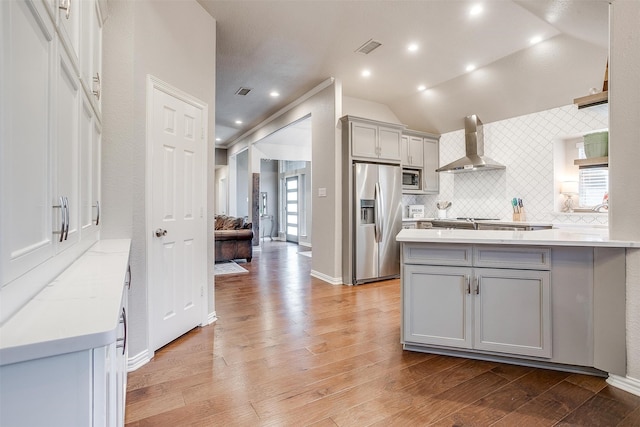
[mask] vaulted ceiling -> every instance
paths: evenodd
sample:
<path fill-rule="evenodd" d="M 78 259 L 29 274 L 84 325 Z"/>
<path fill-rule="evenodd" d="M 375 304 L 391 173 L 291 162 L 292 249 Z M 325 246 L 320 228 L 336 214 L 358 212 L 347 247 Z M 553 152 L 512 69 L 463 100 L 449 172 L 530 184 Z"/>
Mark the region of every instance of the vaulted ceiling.
<path fill-rule="evenodd" d="M 477 113 L 485 123 L 569 104 L 576 97 L 586 95 L 592 87 L 601 88 L 608 55 L 608 2 L 603 0 L 425 0 L 421 1 L 387 0 L 342 1 L 318 0 L 277 1 L 273 0 L 198 0 L 217 21 L 216 112 L 216 136 L 220 138 L 218 145 L 227 146 L 245 132 L 330 77 L 342 81 L 343 95 L 386 104 L 401 121 L 412 129 L 442 133 L 462 128 L 462 117 Z M 370 39 L 382 44 L 367 55 L 355 51 Z M 235 94 L 240 87 L 252 90 L 245 96 Z M 540 37 L 539 43 L 531 44 L 532 37 Z M 472 72 L 466 69 L 471 63 L 476 67 Z M 472 8 L 479 5 L 481 10 L 474 14 Z M 269 96 L 272 91 L 278 91 L 279 97 Z M 361 76 L 366 68 L 371 76 Z"/>

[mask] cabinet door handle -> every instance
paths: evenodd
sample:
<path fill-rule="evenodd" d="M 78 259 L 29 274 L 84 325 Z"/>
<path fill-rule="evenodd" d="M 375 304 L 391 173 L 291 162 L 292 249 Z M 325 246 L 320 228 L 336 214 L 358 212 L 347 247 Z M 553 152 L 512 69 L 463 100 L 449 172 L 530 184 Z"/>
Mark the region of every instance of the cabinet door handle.
<path fill-rule="evenodd" d="M 471 294 L 471 284 L 470 277 L 469 275 L 465 275 L 466 287 L 466 292 L 467 294 Z"/>
<path fill-rule="evenodd" d="M 126 276 L 125 283 L 128 289 L 132 288 L 131 287 L 131 268 L 129 264 L 128 266 Z"/>
<path fill-rule="evenodd" d="M 120 323 L 123 324 L 124 328 L 124 334 L 123 338 L 119 338 L 116 340 L 118 344 L 116 344 L 116 348 L 122 348 L 122 354 L 125 355 L 127 342 L 127 324 L 126 311 L 124 307 L 123 306 L 122 311 Z"/>
<path fill-rule="evenodd" d="M 95 225 L 99 225 L 100 217 L 100 206 L 99 201 L 96 201 L 96 205 L 91 206 L 97 209 L 97 216 L 95 221 Z"/>
<path fill-rule="evenodd" d="M 70 215 L 68 198 L 65 195 L 63 198 L 64 204 L 64 208 L 63 208 L 66 212 L 66 224 L 64 234 L 64 240 L 67 240 L 68 238 L 69 229 L 70 225 Z"/>
<path fill-rule="evenodd" d="M 59 9 L 64 10 L 66 11 L 65 16 L 67 20 L 70 18 L 70 10 L 71 0 L 60 0 L 59 7 Z"/>
<path fill-rule="evenodd" d="M 93 92 L 92 90 L 93 95 L 98 99 L 96 100 L 100 100 L 101 92 L 101 82 L 99 73 L 96 73 L 96 75 L 93 79 Z"/>
<path fill-rule="evenodd" d="M 59 242 L 62 242 L 64 239 L 64 235 L 66 224 L 66 211 L 64 207 L 64 201 L 63 196 L 59 197 L 59 204 L 57 205 L 52 206 L 53 208 L 60 209 L 61 211 L 61 220 L 60 231 L 54 231 L 53 234 L 60 234 L 60 237 Z"/>
<path fill-rule="evenodd" d="M 477 277 L 474 278 L 475 286 L 475 293 L 477 296 L 480 292 L 480 279 Z"/>

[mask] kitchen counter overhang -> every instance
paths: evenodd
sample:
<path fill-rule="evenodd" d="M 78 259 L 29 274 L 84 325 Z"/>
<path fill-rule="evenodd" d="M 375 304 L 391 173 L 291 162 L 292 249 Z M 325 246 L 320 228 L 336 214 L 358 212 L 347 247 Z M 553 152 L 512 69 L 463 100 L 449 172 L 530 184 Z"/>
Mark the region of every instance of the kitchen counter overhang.
<path fill-rule="evenodd" d="M 496 230 L 433 229 L 404 229 L 395 237 L 398 242 L 449 243 L 480 244 L 515 245 L 540 246 L 603 247 L 634 248 L 640 248 L 640 242 L 634 241 L 610 240 L 608 230 L 596 228 L 586 228 L 572 229 L 555 229 L 524 231 Z"/>

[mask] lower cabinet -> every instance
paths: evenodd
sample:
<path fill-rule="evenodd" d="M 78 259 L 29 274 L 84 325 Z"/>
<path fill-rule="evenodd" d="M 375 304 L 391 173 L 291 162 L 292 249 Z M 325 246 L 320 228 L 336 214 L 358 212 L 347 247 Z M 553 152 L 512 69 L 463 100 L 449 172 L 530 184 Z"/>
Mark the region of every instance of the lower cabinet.
<path fill-rule="evenodd" d="M 12 389 L 11 393 L 4 394 L 1 404 L 0 423 L 3 427 L 37 426 L 58 427 L 81 427 L 94 426 L 117 427 L 124 426 L 124 406 L 119 402 L 122 384 L 126 384 L 126 372 L 122 372 L 118 366 L 119 350 L 114 343 L 109 346 L 9 365 L 2 367 L 0 378 L 3 388 Z"/>
<path fill-rule="evenodd" d="M 125 290 L 116 341 L 106 346 L 11 364 L 0 367 L 0 381 L 2 392 L 0 403 L 0 426 L 5 427 L 39 426 L 56 427 L 124 427 L 125 398 L 127 379 L 126 304 L 126 292 Z"/>
<path fill-rule="evenodd" d="M 405 263 L 403 274 L 403 338 L 406 343 L 415 343 L 547 358 L 551 358 L 551 292 L 549 271 L 512 269 L 481 268 L 465 266 L 414 265 Z"/>

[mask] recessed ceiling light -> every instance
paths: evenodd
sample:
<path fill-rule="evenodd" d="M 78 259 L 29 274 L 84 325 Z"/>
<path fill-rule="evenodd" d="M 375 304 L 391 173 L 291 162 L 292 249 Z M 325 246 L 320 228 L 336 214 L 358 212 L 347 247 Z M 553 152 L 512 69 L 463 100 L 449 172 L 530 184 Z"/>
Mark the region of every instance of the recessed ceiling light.
<path fill-rule="evenodd" d="M 362 77 L 370 77 L 371 75 L 371 71 L 367 69 L 366 69 L 361 72 Z"/>
<path fill-rule="evenodd" d="M 468 72 L 474 71 L 476 68 L 477 67 L 473 64 L 470 64 L 466 66 L 465 70 Z"/>
<path fill-rule="evenodd" d="M 476 16 L 482 13 L 483 12 L 483 8 L 482 4 L 476 4 L 470 8 L 469 13 L 470 16 Z"/>
<path fill-rule="evenodd" d="M 221 137 L 220 139 L 219 137 L 215 139 L 218 143 L 219 142 L 221 141 Z"/>
<path fill-rule="evenodd" d="M 241 120 L 237 120 L 236 119 L 235 124 L 238 124 L 239 125 L 243 123 Z"/>
<path fill-rule="evenodd" d="M 538 43 L 542 41 L 542 37 L 540 36 L 535 36 L 530 39 L 530 44 L 533 45 Z"/>
<path fill-rule="evenodd" d="M 415 43 L 412 43 L 408 45 L 407 50 L 411 52 L 416 52 L 418 50 L 419 46 Z"/>
<path fill-rule="evenodd" d="M 419 90 L 417 91 L 422 91 L 426 90 L 426 86 L 424 85 L 419 85 L 417 89 Z"/>
<path fill-rule="evenodd" d="M 271 91 L 269 95 L 272 97 L 278 97 L 280 96 L 279 92 L 275 91 Z"/>

